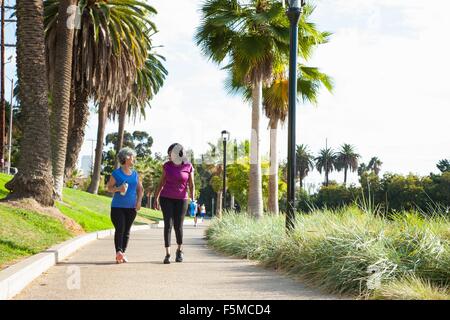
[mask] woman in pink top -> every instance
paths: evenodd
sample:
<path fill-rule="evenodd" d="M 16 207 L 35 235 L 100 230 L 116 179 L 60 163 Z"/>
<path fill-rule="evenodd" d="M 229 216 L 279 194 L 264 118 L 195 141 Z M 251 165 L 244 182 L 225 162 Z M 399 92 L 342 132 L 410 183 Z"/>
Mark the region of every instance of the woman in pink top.
<path fill-rule="evenodd" d="M 193 166 L 185 159 L 183 148 L 180 144 L 174 143 L 169 147 L 168 152 L 169 161 L 163 165 L 163 171 L 160 183 L 156 192 L 155 201 L 155 207 L 157 210 L 162 209 L 164 220 L 164 239 L 166 251 L 166 255 L 164 260 L 164 264 L 170 264 L 171 231 L 173 226 L 175 231 L 178 247 L 176 253 L 176 262 L 183 262 L 182 244 L 183 232 L 183 223 L 188 204 L 188 186 L 189 188 L 190 200 L 194 200 L 195 191 Z"/>

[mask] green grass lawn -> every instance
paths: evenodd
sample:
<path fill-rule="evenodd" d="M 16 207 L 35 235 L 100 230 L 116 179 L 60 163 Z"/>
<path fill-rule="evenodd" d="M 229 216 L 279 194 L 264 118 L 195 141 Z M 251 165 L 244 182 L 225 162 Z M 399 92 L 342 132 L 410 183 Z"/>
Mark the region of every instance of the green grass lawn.
<path fill-rule="evenodd" d="M 0 269 L 5 267 L 18 259 L 37 253 L 51 246 L 73 237 L 73 234 L 65 228 L 61 222 L 56 219 L 31 211 L 11 207 L 0 203 Z M 63 202 L 57 202 L 56 207 L 65 215 L 76 221 L 86 232 L 91 232 L 113 228 L 110 218 L 110 212 L 111 198 L 106 196 L 94 195 L 83 191 L 65 188 L 63 192 Z M 162 220 L 162 212 L 142 207 L 135 222 L 136 224 L 151 223 Z M 5 197 L 9 192 L 4 186 L 6 182 L 10 180 L 11 176 L 0 173 L 0 199 Z"/>
<path fill-rule="evenodd" d="M 113 228 L 110 218 L 110 214 L 111 198 L 106 196 L 98 195 L 94 195 L 83 191 L 67 188 L 65 188 L 63 192 L 63 202 L 57 204 L 57 207 L 66 215 L 78 222 L 82 226 L 84 230 L 88 232 L 106 229 Z M 142 208 L 138 213 L 138 217 L 135 223 L 138 224 L 156 222 L 162 219 L 162 213 L 159 211 L 146 208 Z"/>
<path fill-rule="evenodd" d="M 0 173 L 0 199 L 6 197 L 6 195 L 10 192 L 5 188 L 5 184 L 10 180 L 11 180 L 11 176 L 10 176 L 6 174 Z"/>
<path fill-rule="evenodd" d="M 65 228 L 61 222 L 56 219 L 45 216 L 35 212 L 28 211 L 21 209 L 15 209 L 0 203 L 0 269 L 20 258 L 35 254 L 55 244 L 71 238 L 73 235 Z"/>

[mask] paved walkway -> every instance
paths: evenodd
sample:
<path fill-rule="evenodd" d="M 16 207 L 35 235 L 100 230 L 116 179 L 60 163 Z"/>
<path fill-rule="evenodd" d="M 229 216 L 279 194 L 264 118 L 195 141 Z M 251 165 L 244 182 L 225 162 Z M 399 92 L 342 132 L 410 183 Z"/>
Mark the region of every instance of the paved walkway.
<path fill-rule="evenodd" d="M 113 241 L 111 237 L 95 241 L 79 250 L 63 262 L 51 268 L 21 292 L 15 299 L 150 299 L 172 300 L 176 299 L 249 300 L 280 299 L 331 299 L 335 298 L 307 288 L 297 282 L 274 271 L 265 269 L 250 261 L 226 257 L 216 253 L 207 247 L 204 237 L 205 225 L 196 228 L 192 226 L 184 226 L 185 258 L 183 263 L 172 262 L 169 266 L 162 263 L 165 254 L 163 246 L 163 229 L 156 228 L 132 233 L 127 253 L 130 263 L 117 265 L 113 261 L 114 256 Z M 174 233 L 172 249 L 175 250 Z"/>

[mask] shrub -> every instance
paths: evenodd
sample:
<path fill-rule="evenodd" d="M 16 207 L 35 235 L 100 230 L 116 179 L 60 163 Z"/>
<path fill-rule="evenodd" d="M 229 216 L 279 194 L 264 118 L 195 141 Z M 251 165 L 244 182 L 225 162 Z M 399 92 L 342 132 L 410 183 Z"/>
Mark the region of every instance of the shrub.
<path fill-rule="evenodd" d="M 320 208 L 325 208 L 323 207 L 332 208 L 337 208 L 345 206 L 351 204 L 353 201 L 355 196 L 352 193 L 352 191 L 344 186 L 336 184 L 332 184 L 328 186 L 322 186 L 319 191 L 316 198 L 315 204 Z"/>

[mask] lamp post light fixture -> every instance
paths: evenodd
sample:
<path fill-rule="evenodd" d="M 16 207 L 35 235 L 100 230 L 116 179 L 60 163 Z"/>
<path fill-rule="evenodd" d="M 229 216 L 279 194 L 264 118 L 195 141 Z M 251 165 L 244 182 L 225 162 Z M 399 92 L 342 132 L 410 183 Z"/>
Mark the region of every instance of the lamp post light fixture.
<path fill-rule="evenodd" d="M 298 24 L 302 11 L 302 9 L 305 4 L 305 0 L 286 0 L 282 3 L 287 6 L 286 14 L 290 22 L 290 43 L 289 66 L 289 81 L 288 118 L 288 156 L 287 179 L 287 203 L 286 228 L 288 231 L 293 229 L 295 214 L 295 186 L 296 164 L 295 158 L 296 140 L 296 103 L 297 81 L 297 64 L 298 42 Z"/>
<path fill-rule="evenodd" d="M 228 131 L 224 130 L 221 132 L 223 143 L 223 186 L 222 205 L 222 209 L 223 211 L 226 207 L 226 150 L 227 142 L 230 138 L 230 134 Z"/>

